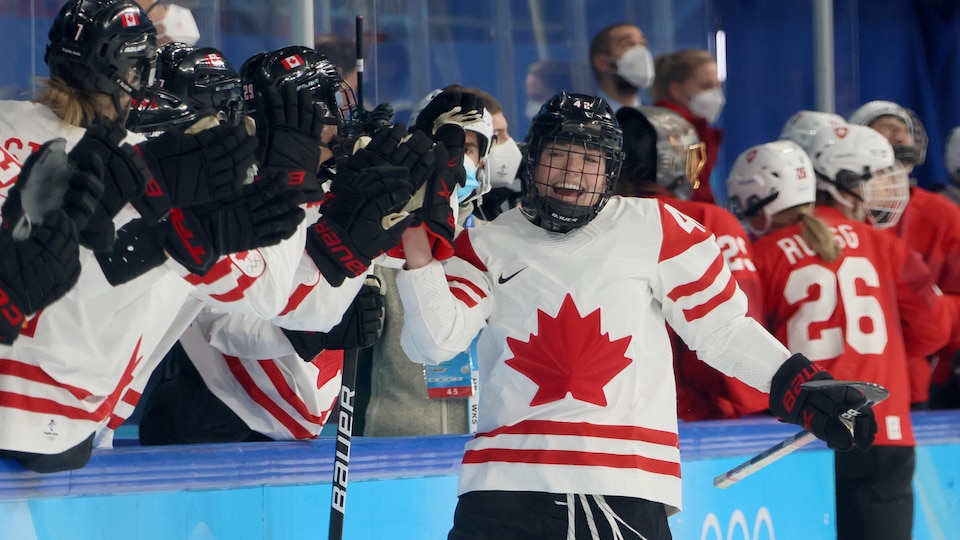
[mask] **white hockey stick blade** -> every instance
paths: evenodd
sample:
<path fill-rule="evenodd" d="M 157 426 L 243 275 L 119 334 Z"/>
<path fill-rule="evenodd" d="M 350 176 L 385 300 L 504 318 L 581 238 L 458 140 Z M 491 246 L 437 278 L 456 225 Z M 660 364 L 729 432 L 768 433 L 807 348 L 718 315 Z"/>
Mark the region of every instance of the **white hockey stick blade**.
<path fill-rule="evenodd" d="M 728 487 L 815 440 L 816 436 L 806 430 L 797 433 L 724 473 L 716 476 L 713 482 L 714 486 L 723 489 Z M 851 381 L 823 380 L 803 383 L 802 388 L 821 388 L 833 386 L 853 386 L 865 394 L 867 401 L 866 405 L 873 405 L 881 402 L 889 396 L 889 391 L 881 385 L 867 382 Z"/>

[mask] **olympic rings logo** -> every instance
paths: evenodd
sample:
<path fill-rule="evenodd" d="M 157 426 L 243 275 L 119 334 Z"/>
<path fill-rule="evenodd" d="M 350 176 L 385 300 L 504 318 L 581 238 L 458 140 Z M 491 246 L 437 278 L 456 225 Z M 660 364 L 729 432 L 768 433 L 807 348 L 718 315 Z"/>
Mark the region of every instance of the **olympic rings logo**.
<path fill-rule="evenodd" d="M 760 540 L 761 525 L 765 525 L 768 540 L 775 540 L 774 527 L 769 511 L 765 507 L 761 507 L 758 511 L 754 521 L 752 535 L 750 533 L 746 518 L 741 510 L 735 510 L 730 518 L 726 533 L 726 540 Z M 716 515 L 711 512 L 704 519 L 700 540 L 724 540 L 720 523 Z M 735 533 L 739 530 L 742 536 Z"/>

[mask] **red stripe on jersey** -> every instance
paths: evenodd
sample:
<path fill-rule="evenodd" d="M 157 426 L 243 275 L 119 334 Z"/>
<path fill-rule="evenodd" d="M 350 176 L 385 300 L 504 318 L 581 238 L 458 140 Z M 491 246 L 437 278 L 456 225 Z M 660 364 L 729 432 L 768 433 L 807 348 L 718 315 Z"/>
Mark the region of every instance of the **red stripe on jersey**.
<path fill-rule="evenodd" d="M 317 383 L 318 390 L 328 383 L 342 371 L 344 356 L 344 351 L 340 350 L 323 350 L 310 362 L 319 368 Z"/>
<path fill-rule="evenodd" d="M 497 448 L 491 449 L 466 451 L 463 458 L 463 464 L 478 464 L 492 462 L 585 466 L 607 467 L 621 469 L 636 469 L 658 474 L 680 477 L 680 463 L 655 459 L 637 455 L 629 455 L 561 450 L 521 450 Z"/>
<path fill-rule="evenodd" d="M 450 290 L 454 297 L 469 308 L 475 307 L 477 303 L 470 295 L 461 289 L 457 288 L 451 288 Z"/>
<path fill-rule="evenodd" d="M 678 435 L 671 432 L 635 426 L 609 425 L 601 425 L 589 423 L 573 423 L 542 420 L 525 420 L 511 426 L 505 426 L 486 433 L 478 433 L 477 437 L 490 437 L 502 434 L 541 435 L 568 435 L 639 441 L 644 442 L 674 447 L 679 447 Z"/>
<path fill-rule="evenodd" d="M 701 292 L 710 286 L 715 281 L 717 276 L 723 269 L 725 265 L 725 261 L 722 257 L 718 256 L 697 280 L 673 288 L 666 296 L 675 303 L 680 299 Z"/>
<path fill-rule="evenodd" d="M 123 391 L 133 380 L 133 372 L 142 359 L 139 353 L 142 335 L 138 340 L 127 366 L 119 379 L 116 387 L 96 409 L 92 411 L 62 404 L 46 398 L 40 398 L 7 392 L 0 392 L 0 402 L 4 406 L 31 412 L 46 414 L 56 414 L 72 419 L 99 422 L 106 418 L 114 409 Z M 58 383 L 50 385 L 61 388 L 69 388 Z M 43 383 L 46 381 L 35 381 Z"/>
<path fill-rule="evenodd" d="M 470 241 L 469 235 L 470 229 L 464 229 L 455 239 L 454 244 L 456 256 L 464 260 L 483 272 L 488 270 L 477 255 Z"/>
<path fill-rule="evenodd" d="M 31 381 L 58 388 L 65 390 L 78 400 L 83 400 L 93 396 L 90 392 L 81 388 L 61 383 L 51 377 L 39 367 L 10 359 L 0 359 L 0 375 L 14 377 Z"/>
<path fill-rule="evenodd" d="M 224 257 L 219 260 L 211 269 L 208 273 L 203 276 L 196 275 L 191 273 L 184 277 L 187 282 L 194 285 L 205 284 L 211 284 L 225 276 L 230 274 L 233 264 L 229 257 Z"/>
<path fill-rule="evenodd" d="M 481 299 L 487 297 L 483 290 L 478 287 L 470 281 L 460 277 L 454 276 L 447 276 L 446 279 L 449 282 L 457 283 L 465 286 L 475 293 L 478 297 L 479 296 Z"/>
<path fill-rule="evenodd" d="M 285 315 L 296 309 L 319 282 L 318 282 L 311 285 L 303 284 L 298 285 L 294 292 L 289 296 L 287 305 L 284 308 L 279 315 Z"/>
<path fill-rule="evenodd" d="M 224 355 L 225 360 L 231 372 L 250 397 L 266 411 L 277 420 L 298 440 L 316 437 L 298 423 L 284 411 L 259 388 L 252 377 L 237 357 Z"/>
<path fill-rule="evenodd" d="M 699 319 L 707 315 L 717 306 L 731 299 L 734 295 L 737 289 L 737 282 L 731 275 L 726 286 L 721 292 L 714 296 L 706 302 L 696 307 L 683 310 L 685 318 L 689 322 Z"/>
<path fill-rule="evenodd" d="M 237 285 L 232 289 L 224 293 L 209 295 L 212 299 L 223 302 L 234 302 L 243 299 L 245 291 L 251 287 L 255 283 L 257 278 L 242 274 L 237 279 Z"/>
<path fill-rule="evenodd" d="M 313 423 L 318 424 L 322 423 L 322 418 L 314 415 L 309 411 L 305 403 L 289 385 L 283 375 L 283 372 L 278 367 L 276 362 L 272 360 L 259 360 L 258 362 L 261 368 L 267 376 L 281 397 L 297 411 L 304 418 Z"/>

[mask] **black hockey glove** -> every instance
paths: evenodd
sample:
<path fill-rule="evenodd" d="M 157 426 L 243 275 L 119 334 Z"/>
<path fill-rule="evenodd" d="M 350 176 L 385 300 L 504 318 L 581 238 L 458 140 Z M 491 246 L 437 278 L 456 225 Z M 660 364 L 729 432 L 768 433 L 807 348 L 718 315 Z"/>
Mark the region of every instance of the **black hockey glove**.
<path fill-rule="evenodd" d="M 809 389 L 801 386 L 805 381 L 834 380 L 832 376 L 819 366 L 800 354 L 795 354 L 785 361 L 773 377 L 769 396 L 771 412 L 782 421 L 798 425 L 825 441 L 830 448 L 845 451 L 855 447 L 864 452 L 872 446 L 877 430 L 877 425 L 872 407 L 863 393 L 855 387 L 840 384 L 816 389 Z"/>
<path fill-rule="evenodd" d="M 437 164 L 434 174 L 430 178 L 423 186 L 422 207 L 415 215 L 417 220 L 426 228 L 433 255 L 437 260 L 446 260 L 453 256 L 454 252 L 453 242 L 455 237 L 456 225 L 450 196 L 456 192 L 454 173 L 457 167 L 452 166 L 443 145 L 437 145 L 434 151 Z M 463 169 L 461 161 L 458 169 Z M 464 132 L 460 130 L 461 138 Z M 414 197 L 420 198 L 420 193 Z"/>
<path fill-rule="evenodd" d="M 288 82 L 277 88 L 268 88 L 258 100 L 257 110 L 261 113 L 257 115 L 265 125 L 257 125 L 257 134 L 260 145 L 257 150 L 257 157 L 263 167 L 309 171 L 315 173 L 319 167 L 321 136 L 326 123 L 334 123 L 332 116 L 325 122 L 327 109 L 324 103 L 316 99 L 309 88 L 304 88 L 298 91 L 296 82 Z"/>
<path fill-rule="evenodd" d="M 388 103 L 381 103 L 371 111 L 361 108 L 358 117 L 359 128 L 360 134 L 375 137 L 384 129 L 389 129 L 394 115 L 394 108 Z"/>
<path fill-rule="evenodd" d="M 0 234 L 0 343 L 9 344 L 15 340 L 27 315 L 34 313 L 54 302 L 76 284 L 80 274 L 79 247 L 75 225 L 63 210 L 55 210 L 45 214 L 42 224 L 33 222 L 28 238 L 13 241 L 11 221 L 4 221 Z"/>
<path fill-rule="evenodd" d="M 390 165 L 403 167 L 408 169 L 413 190 L 416 191 L 430 179 L 436 170 L 436 159 L 433 140 L 420 130 L 406 136 L 404 124 L 396 124 L 387 129 L 382 130 L 363 148 L 372 154 L 368 166 Z"/>
<path fill-rule="evenodd" d="M 9 190 L 2 212 L 5 221 L 14 228 L 14 238 L 19 240 L 29 235 L 31 225 L 42 222 L 48 212 L 62 209 L 78 228 L 83 227 L 94 212 L 104 189 L 99 157 L 93 154 L 84 158 L 79 169 L 71 163 L 65 151 L 66 140 L 59 138 L 46 143 L 28 157 L 21 168 L 16 184 Z"/>
<path fill-rule="evenodd" d="M 465 138 L 464 129 L 465 127 L 482 121 L 484 110 L 482 102 L 476 94 L 454 91 L 443 91 L 432 99 L 416 117 L 415 128 L 431 135 L 434 141 L 446 147 L 451 170 L 448 174 L 450 179 L 457 185 L 465 185 L 466 173 L 463 167 L 463 158 Z"/>
<path fill-rule="evenodd" d="M 412 215 L 400 212 L 412 195 L 408 169 L 390 166 L 367 167 L 373 155 L 362 148 L 338 168 L 329 193 L 321 207 L 322 217 L 308 230 L 306 250 L 323 276 L 331 285 L 338 286 L 348 277 L 355 277 L 364 273 L 373 259 L 399 243 L 400 236 L 412 219 Z"/>
<path fill-rule="evenodd" d="M 365 348 L 373 346 L 379 338 L 382 331 L 385 312 L 385 300 L 381 281 L 374 276 L 368 276 L 354 300 L 343 315 L 341 322 L 327 332 L 310 332 L 281 329 L 304 361 L 310 362 L 323 350 L 342 350 L 356 348 Z"/>
<path fill-rule="evenodd" d="M 145 163 L 131 145 L 121 142 L 126 135 L 126 131 L 118 123 L 100 118 L 86 128 L 84 135 L 67 155 L 77 166 L 78 170 L 96 172 L 95 160 L 91 161 L 92 156 L 98 156 L 102 163 L 103 181 L 105 186 L 97 208 L 85 226 L 78 225 L 80 244 L 95 251 L 110 251 L 114 240 L 114 228 L 113 219 L 126 204 L 144 194 L 146 183 L 152 177 Z"/>
<path fill-rule="evenodd" d="M 224 123 L 191 135 L 170 131 L 141 143 L 137 146 L 153 177 L 144 196 L 134 199 L 133 204 L 144 218 L 153 221 L 160 220 L 172 206 L 186 207 L 209 202 L 235 194 L 249 177 L 256 161 L 257 138 L 248 133 L 244 124 L 236 126 Z"/>
<path fill-rule="evenodd" d="M 275 171 L 244 187 L 238 195 L 225 200 L 187 208 L 173 207 L 166 218 L 155 224 L 143 219 L 131 221 L 118 231 L 117 243 L 111 253 L 98 254 L 98 261 L 107 280 L 115 286 L 137 277 L 163 263 L 168 255 L 192 273 L 204 276 L 221 256 L 276 244 L 293 235 L 304 216 L 304 212 L 299 206 L 303 200 L 302 192 L 288 187 L 289 177 L 287 172 Z"/>

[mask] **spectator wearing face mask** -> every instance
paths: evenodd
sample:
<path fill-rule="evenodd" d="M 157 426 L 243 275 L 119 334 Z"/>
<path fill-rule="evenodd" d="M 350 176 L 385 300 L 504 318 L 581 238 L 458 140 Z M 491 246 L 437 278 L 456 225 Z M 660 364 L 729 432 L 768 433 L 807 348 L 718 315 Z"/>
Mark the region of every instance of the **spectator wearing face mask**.
<path fill-rule="evenodd" d="M 693 193 L 691 200 L 715 203 L 710 183 L 711 173 L 717 161 L 719 147 L 722 142 L 724 131 L 713 126 L 719 117 L 726 101 L 721 86 L 716 62 L 709 52 L 704 50 L 684 50 L 659 56 L 655 63 L 655 77 L 652 89 L 652 98 L 655 105 L 672 109 L 681 115 L 693 125 L 700 139 L 705 145 L 707 160 L 699 175 L 700 185 Z"/>
<path fill-rule="evenodd" d="M 200 35 L 196 21 L 190 9 L 178 4 L 162 2 L 158 0 L 135 0 L 146 13 L 157 30 L 157 41 L 158 45 L 171 42 L 178 42 L 193 46 L 199 41 Z"/>
<path fill-rule="evenodd" d="M 615 113 L 622 106 L 640 106 L 639 90 L 651 87 L 654 81 L 654 63 L 646 37 L 641 29 L 631 23 L 618 23 L 602 29 L 591 41 L 589 52 L 591 69 L 599 89 L 598 95 L 607 101 Z"/>

